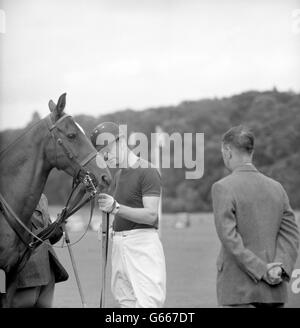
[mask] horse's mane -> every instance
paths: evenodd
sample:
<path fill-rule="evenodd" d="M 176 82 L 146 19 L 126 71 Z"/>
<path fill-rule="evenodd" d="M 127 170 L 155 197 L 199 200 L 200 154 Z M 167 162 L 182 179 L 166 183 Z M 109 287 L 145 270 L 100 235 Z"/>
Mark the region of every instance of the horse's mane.
<path fill-rule="evenodd" d="M 4 154 L 13 146 L 32 129 L 42 121 L 41 120 L 29 125 L 30 126 L 22 129 L 14 130 L 10 130 L 2 131 L 0 134 L 0 147 L 2 148 L 0 151 L 0 160 L 1 160 Z M 10 137 L 15 137 L 14 141 L 10 143 L 8 143 L 10 139 Z M 7 144 L 4 146 L 2 145 Z"/>
<path fill-rule="evenodd" d="M 0 161 L 5 153 L 13 146 L 32 129 L 42 121 L 44 119 L 41 119 L 33 123 L 29 123 L 28 126 L 22 129 L 14 130 L 8 130 L 0 132 L 0 147 L 2 148 L 2 146 L 5 142 L 6 140 L 4 139 L 11 139 L 8 137 L 4 135 L 8 133 L 9 133 L 15 137 L 17 138 L 14 141 L 3 147 L 4 149 L 0 149 Z M 64 113 L 60 113 L 60 115 L 55 119 L 57 120 L 64 115 Z"/>

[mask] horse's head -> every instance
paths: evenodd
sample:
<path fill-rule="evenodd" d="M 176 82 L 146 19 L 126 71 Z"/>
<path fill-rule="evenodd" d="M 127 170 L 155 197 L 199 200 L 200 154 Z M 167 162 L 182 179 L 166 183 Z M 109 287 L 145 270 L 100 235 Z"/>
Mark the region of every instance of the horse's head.
<path fill-rule="evenodd" d="M 45 154 L 51 166 L 64 171 L 75 178 L 84 178 L 87 172 L 92 178 L 94 185 L 100 189 L 107 188 L 111 181 L 111 175 L 107 167 L 103 161 L 100 166 L 99 164 L 100 158 L 88 137 L 85 134 L 83 129 L 75 122 L 71 116 L 64 113 L 64 110 L 66 102 L 66 94 L 60 95 L 60 97 L 56 105 L 51 99 L 49 102 L 50 115 L 46 119 L 48 124 L 50 140 L 45 150 Z"/>

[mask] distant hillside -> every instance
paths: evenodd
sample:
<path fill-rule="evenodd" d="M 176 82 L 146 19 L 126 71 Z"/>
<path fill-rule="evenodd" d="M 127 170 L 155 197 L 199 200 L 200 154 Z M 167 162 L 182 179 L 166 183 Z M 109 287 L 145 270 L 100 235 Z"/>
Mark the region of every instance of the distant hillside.
<path fill-rule="evenodd" d="M 163 210 L 167 212 L 182 211 L 211 211 L 211 198 L 210 193 L 211 185 L 225 174 L 220 151 L 220 140 L 223 133 L 232 126 L 243 123 L 253 128 L 256 138 L 255 165 L 263 172 L 281 182 L 287 190 L 293 207 L 300 208 L 300 95 L 292 92 L 279 92 L 275 89 L 265 92 L 251 91 L 220 99 L 207 99 L 196 101 L 186 101 L 177 106 L 153 108 L 142 111 L 126 110 L 106 115 L 96 117 L 85 115 L 80 115 L 74 117 L 89 134 L 94 126 L 104 121 L 113 121 L 117 123 L 127 123 L 129 131 L 143 132 L 150 135 L 158 124 L 167 133 L 201 132 L 205 134 L 205 169 L 203 178 L 199 180 L 184 180 L 184 169 L 164 169 L 162 173 L 164 192 Z M 65 199 L 71 184 L 70 180 L 64 173 L 53 170 L 47 183 L 46 192 L 51 203 L 62 203 Z M 22 130 L 10 130 L 0 133 L 0 141 L 2 145 L 15 138 Z M 38 118 L 35 113 L 34 121 Z"/>

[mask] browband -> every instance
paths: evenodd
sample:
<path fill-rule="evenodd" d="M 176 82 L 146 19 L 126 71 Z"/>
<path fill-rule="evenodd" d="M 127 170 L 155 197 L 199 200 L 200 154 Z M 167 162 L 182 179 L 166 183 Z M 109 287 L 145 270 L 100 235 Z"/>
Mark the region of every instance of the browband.
<path fill-rule="evenodd" d="M 50 115 L 52 114 L 49 114 L 48 117 L 52 125 L 49 128 L 50 132 L 51 131 L 56 128 L 58 127 L 56 125 L 65 119 L 65 118 L 70 117 L 72 116 L 68 114 L 65 114 L 61 117 L 53 124 L 52 119 L 51 121 L 51 117 Z"/>

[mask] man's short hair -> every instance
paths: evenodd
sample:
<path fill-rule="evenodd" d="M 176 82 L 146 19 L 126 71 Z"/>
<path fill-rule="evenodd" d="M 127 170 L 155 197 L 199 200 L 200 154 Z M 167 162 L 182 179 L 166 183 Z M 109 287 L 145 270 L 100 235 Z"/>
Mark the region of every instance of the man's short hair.
<path fill-rule="evenodd" d="M 237 149 L 238 150 L 247 154 L 252 154 L 252 153 L 254 149 L 254 136 L 252 132 L 248 127 L 242 125 L 238 125 L 240 126 L 233 127 L 226 132 L 222 137 L 222 141 L 224 145 L 230 145 Z"/>

